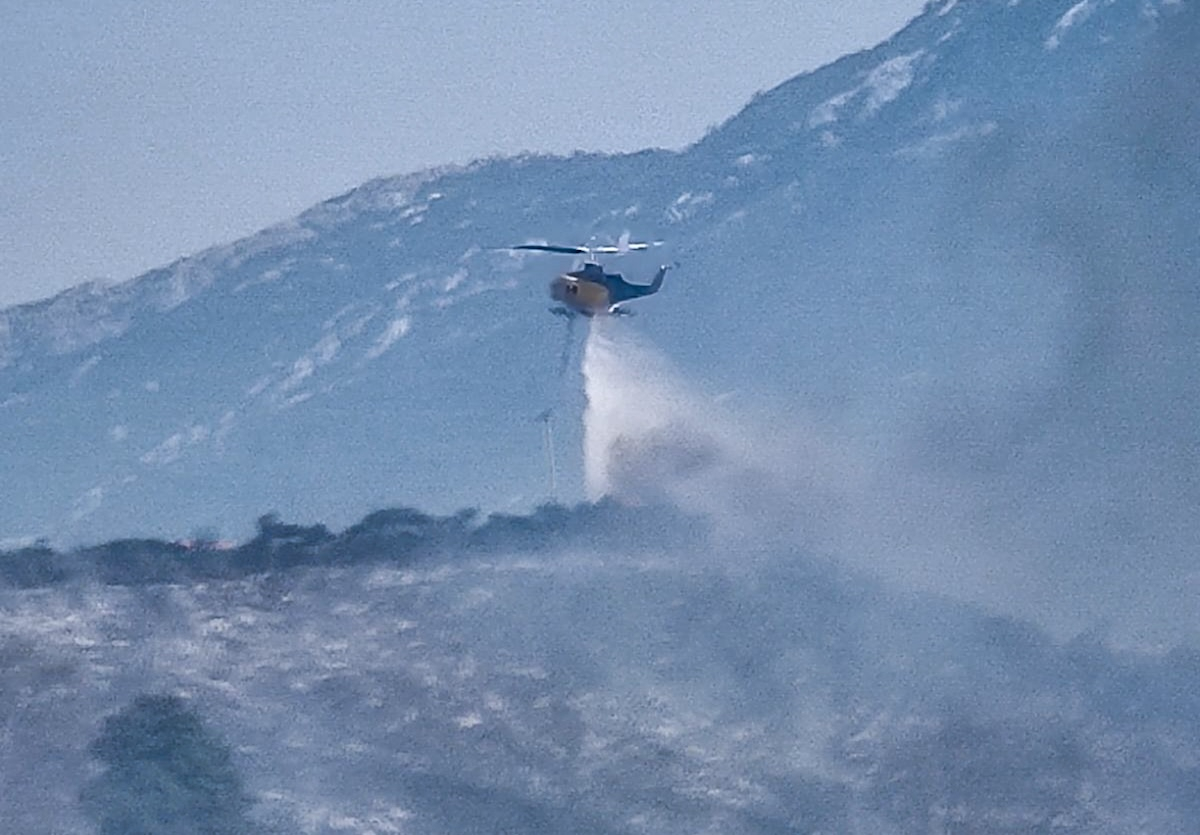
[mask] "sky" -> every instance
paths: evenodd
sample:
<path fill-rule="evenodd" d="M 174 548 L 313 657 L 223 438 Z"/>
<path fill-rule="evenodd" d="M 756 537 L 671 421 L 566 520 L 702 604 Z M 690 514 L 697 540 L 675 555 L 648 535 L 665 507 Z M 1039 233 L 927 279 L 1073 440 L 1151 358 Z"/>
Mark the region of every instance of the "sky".
<path fill-rule="evenodd" d="M 742 0 L 736 4 L 670 0 L 398 0 L 215 2 L 0 0 L 0 308 L 44 298 L 85 281 L 120 282 L 200 250 L 244 237 L 371 179 L 499 154 L 683 148 L 738 111 L 754 93 L 885 39 L 921 11 L 925 0 Z"/>

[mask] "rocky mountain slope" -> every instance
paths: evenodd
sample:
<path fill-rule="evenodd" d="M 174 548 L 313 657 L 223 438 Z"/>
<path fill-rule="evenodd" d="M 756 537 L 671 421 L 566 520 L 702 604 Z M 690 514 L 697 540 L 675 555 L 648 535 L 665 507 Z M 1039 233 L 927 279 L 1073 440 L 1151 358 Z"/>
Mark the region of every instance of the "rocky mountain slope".
<path fill-rule="evenodd" d="M 1186 143 L 1196 120 L 1187 56 L 1195 13 L 1180 2 L 938 3 L 886 43 L 761 93 L 740 113 L 683 152 L 485 160 L 467 167 L 374 181 L 247 240 L 210 250 L 114 287 L 84 285 L 47 301 L 0 311 L 0 421 L 7 486 L 0 507 L 0 535 L 10 540 L 46 535 L 66 543 L 129 534 L 185 535 L 199 526 L 241 536 L 259 511 L 345 523 L 373 504 L 395 501 L 434 509 L 530 507 L 546 495 L 538 413 L 564 398 L 555 370 L 563 338 L 560 322 L 543 314 L 545 283 L 560 262 L 494 253 L 489 247 L 528 240 L 614 239 L 623 231 L 668 241 L 668 248 L 621 265 L 632 276 L 647 276 L 659 257 L 683 262 L 663 294 L 642 304 L 638 327 L 709 388 L 787 411 L 798 408 L 858 439 L 881 431 L 902 443 L 937 435 L 935 455 L 955 466 L 993 466 L 1032 424 L 1054 420 L 1056 393 L 1073 384 L 1078 353 L 1090 350 L 1119 308 L 1167 306 L 1164 339 L 1187 337 L 1176 274 L 1195 259 L 1195 241 L 1186 226 L 1196 168 Z M 567 485 L 580 485 L 576 421 L 562 420 L 560 444 Z M 1169 357 L 1150 356 L 1165 389 L 1179 390 L 1192 372 Z M 999 437 L 973 438 L 975 414 L 1000 409 Z M 1151 279 L 1108 278 L 1130 267 Z M 1148 319 L 1127 314 L 1127 330 Z"/>
<path fill-rule="evenodd" d="M 19 833 L 129 831 L 140 814 L 155 832 L 193 831 L 197 819 L 258 832 L 355 833 L 575 832 L 1192 833 L 1200 781 L 1196 590 L 1198 252 L 1200 16 L 1193 2 L 945 0 L 882 45 L 778 86 L 684 151 L 499 160 L 369 183 L 281 226 L 113 287 L 83 286 L 46 302 L 0 311 L 0 538 L 67 544 L 146 534 L 170 540 L 198 530 L 250 540 L 234 553 L 129 539 L 89 549 L 0 551 L 0 821 Z M 647 276 L 658 258 L 682 262 L 663 292 L 638 304 L 639 316 L 574 332 L 546 313 L 545 282 L 558 263 L 489 249 L 524 240 L 616 239 L 625 230 L 669 243 L 621 269 Z M 608 494 L 616 500 L 523 512 L 546 497 L 545 409 L 552 408 L 561 498 Z"/>
<path fill-rule="evenodd" d="M 400 545 L 422 521 L 410 513 L 375 556 L 190 583 L 68 580 L 33 589 L 0 589 L 0 789 L 0 818 L 13 833 L 86 833 L 105 820 L 143 821 L 141 831 L 195 833 L 198 820 L 226 827 L 219 831 L 334 833 L 792 833 L 1183 833 L 1195 831 L 1200 655 L 1186 648 L 1152 656 L 1114 651 L 1093 634 L 1059 644 L 1029 625 L 934 597 L 896 594 L 793 550 L 745 539 L 736 546 L 652 537 L 646 545 L 615 548 L 602 532 L 565 544 L 536 519 L 480 544 L 434 553 Z M 164 733 L 139 705 L 166 695 L 208 733 Z M 127 716 L 118 752 L 136 767 L 100 769 L 110 717 Z M 231 811 L 245 806 L 244 828 L 229 829 Z M 563 513 L 561 521 L 577 529 L 586 514 Z M 638 526 L 654 521 L 650 512 L 625 519 Z"/>

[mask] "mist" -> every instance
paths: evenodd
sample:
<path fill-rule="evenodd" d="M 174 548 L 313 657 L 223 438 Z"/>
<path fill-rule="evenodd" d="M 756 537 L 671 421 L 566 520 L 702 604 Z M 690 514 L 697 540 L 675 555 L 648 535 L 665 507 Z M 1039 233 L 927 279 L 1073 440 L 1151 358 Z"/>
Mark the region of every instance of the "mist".
<path fill-rule="evenodd" d="M 1200 655 L 1183 647 L 1147 655 L 1116 648 L 1101 629 L 1063 640 L 1005 609 L 914 588 L 920 558 L 897 574 L 872 568 L 865 544 L 893 548 L 892 562 L 926 554 L 925 570 L 952 563 L 929 557 L 939 536 L 949 552 L 970 539 L 954 528 L 960 517 L 929 500 L 953 492 L 936 484 L 903 494 L 892 465 L 851 438 L 796 415 L 744 414 L 737 401 L 703 391 L 629 322 L 593 322 L 583 351 L 585 468 L 596 501 L 522 515 L 432 517 L 410 509 L 386 509 L 334 534 L 324 528 L 259 519 L 259 535 L 229 556 L 169 550 L 167 561 L 145 558 L 145 542 L 53 554 L 53 571 L 25 571 L 0 590 L 0 817 L 27 833 L 109 831 L 114 821 L 158 821 L 146 831 L 185 832 L 199 809 L 222 808 L 221 832 L 1191 832 L 1200 774 L 1190 754 L 1200 742 Z"/>
<path fill-rule="evenodd" d="M 1200 631 L 1195 555 L 1200 457 L 1195 346 L 1200 344 L 1196 196 L 1200 191 L 1193 145 L 1197 124 L 1196 8 L 1189 4 L 1164 9 L 1153 39 L 1103 54 L 1084 92 L 1036 98 L 970 142 L 947 148 L 902 147 L 891 159 L 848 160 L 854 176 L 780 169 L 803 185 L 710 230 L 713 251 L 694 254 L 693 272 L 713 277 L 687 301 L 719 308 L 702 320 L 660 309 L 654 334 L 663 352 L 597 344 L 596 369 L 624 398 L 597 393 L 594 417 L 625 404 L 631 429 L 617 447 L 653 446 L 650 465 L 614 449 L 611 461 L 590 464 L 594 477 L 630 495 L 653 490 L 661 475 L 696 502 L 791 531 L 795 541 L 900 588 L 943 594 L 1035 622 L 1062 641 L 1096 629 L 1120 645 L 1158 651 L 1194 643 Z M 666 354 L 679 370 L 675 379 L 641 385 L 641 363 L 657 367 Z M 673 415 L 638 435 L 643 401 Z M 795 223 L 772 226 L 780 203 L 789 204 Z M 867 184 L 845 195 L 838 184 L 858 177 Z M 757 391 L 743 381 L 766 378 L 773 390 Z M 1005 78 L 991 92 L 1016 95 Z"/>
<path fill-rule="evenodd" d="M 983 298 L 999 318 L 979 328 L 979 340 L 990 355 L 972 366 L 972 374 L 938 385 L 914 412 L 895 461 L 898 492 L 921 495 L 934 529 L 948 530 L 957 550 L 982 578 L 984 594 L 1063 633 L 1105 626 L 1115 639 L 1149 647 L 1195 639 L 1197 631 L 1195 555 L 1200 437 L 1194 352 L 1200 332 L 1196 266 L 1200 261 L 1193 207 L 1198 182 L 1195 156 L 1186 151 L 1197 128 L 1195 8 L 1169 17 L 1154 48 L 1104 68 L 1087 108 L 1065 109 L 1052 120 L 1013 125 L 978 153 L 961 157 L 951 185 L 936 195 L 954 242 L 936 236 L 952 254 L 940 262 L 993 288 Z M 902 490 L 913 475 L 917 490 Z"/>
<path fill-rule="evenodd" d="M 689 428 L 678 414 L 640 443 L 622 431 L 610 447 L 609 485 L 643 504 L 605 512 L 605 502 L 471 522 L 384 511 L 314 547 L 312 529 L 261 521 L 265 562 L 230 561 L 234 574 L 163 579 L 161 565 L 109 574 L 69 572 L 0 590 L 3 709 L 0 816 L 23 832 L 88 833 L 119 820 L 168 821 L 146 831 L 189 831 L 183 817 L 229 795 L 221 831 L 333 833 L 571 832 L 666 833 L 683 831 L 900 833 L 961 826 L 977 832 L 1188 832 L 1194 824 L 1200 774 L 1188 753 L 1200 740 L 1200 657 L 1187 649 L 1154 656 L 1116 651 L 1095 634 L 1060 643 L 1029 623 L 937 596 L 898 591 L 805 544 L 788 543 L 787 504 L 774 483 L 736 458 L 710 420 Z M 713 527 L 661 504 L 665 497 L 696 505 L 739 490 L 753 499 L 744 515 L 736 501 L 720 503 Z M 634 463 L 641 449 L 663 478 Z M 164 704 L 174 737 L 158 729 Z"/>

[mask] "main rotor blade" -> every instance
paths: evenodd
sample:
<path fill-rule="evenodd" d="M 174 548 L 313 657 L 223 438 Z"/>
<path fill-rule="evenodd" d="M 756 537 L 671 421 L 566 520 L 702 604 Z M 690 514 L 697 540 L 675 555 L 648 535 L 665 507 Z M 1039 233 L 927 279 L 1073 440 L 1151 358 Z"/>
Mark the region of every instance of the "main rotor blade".
<path fill-rule="evenodd" d="M 562 254 L 578 254 L 585 255 L 589 254 L 589 250 L 583 247 L 530 244 L 511 246 L 509 249 L 516 250 L 528 250 L 548 252 Z"/>
<path fill-rule="evenodd" d="M 580 255 L 607 254 L 619 254 L 631 251 L 638 251 L 663 245 L 663 241 L 656 241 L 652 242 L 643 242 L 625 243 L 617 245 L 583 246 L 572 246 L 541 244 L 527 244 L 505 247 L 501 249 L 512 250 L 539 251 L 561 254 Z"/>
<path fill-rule="evenodd" d="M 649 242 L 651 243 L 643 242 L 628 243 L 623 245 L 604 245 L 591 248 L 591 252 L 608 254 L 642 250 L 663 245 L 661 241 Z"/>

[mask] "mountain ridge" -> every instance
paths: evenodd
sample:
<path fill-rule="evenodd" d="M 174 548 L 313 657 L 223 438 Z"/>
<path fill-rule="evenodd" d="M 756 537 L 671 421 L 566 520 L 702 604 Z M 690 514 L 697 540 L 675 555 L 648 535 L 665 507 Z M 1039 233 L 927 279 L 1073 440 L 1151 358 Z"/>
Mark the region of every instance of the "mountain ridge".
<path fill-rule="evenodd" d="M 962 513 L 946 530 L 965 528 L 1079 581 L 1088 553 L 1152 552 L 1156 526 L 1176 531 L 1161 570 L 1179 570 L 1187 528 L 1167 519 L 1190 498 L 1187 450 L 1195 433 L 1180 419 L 1189 372 L 1176 360 L 1188 337 L 1185 271 L 1195 247 L 1186 230 L 1194 165 L 1185 152 L 1190 114 L 1186 36 L 1195 29 L 1195 6 L 1173 2 L 1011 4 L 978 0 L 934 5 L 885 43 L 760 93 L 732 118 L 685 150 L 504 158 L 371 181 L 251 238 L 210 250 L 104 291 L 81 287 L 46 302 L 0 311 L 0 424 L 5 430 L 4 468 L 28 483 L 0 501 L 0 538 L 77 542 L 136 535 L 180 538 L 201 527 L 236 536 L 260 512 L 346 525 L 371 506 L 416 505 L 430 512 L 526 510 L 547 499 L 543 413 L 552 408 L 563 500 L 583 496 L 582 388 L 577 365 L 557 373 L 566 345 L 561 323 L 544 314 L 546 281 L 562 262 L 493 252 L 488 248 L 530 240 L 616 239 L 624 230 L 669 242 L 657 253 L 628 256 L 619 267 L 635 280 L 650 274 L 659 258 L 682 262 L 662 293 L 641 302 L 628 332 L 650 331 L 684 376 L 702 380 L 710 398 L 783 426 L 799 422 L 871 463 L 882 508 L 906 480 L 929 486 L 927 514 Z M 846 531 L 843 547 L 883 566 L 893 559 Z M 1112 504 L 1123 506 L 1130 531 L 1117 536 Z M 1054 526 L 1064 517 L 1081 519 L 1064 542 Z M 1153 502 L 1153 484 L 1172 484 L 1169 502 Z M 1147 275 L 1139 286 L 1121 278 L 1123 271 Z M 1037 497 L 1032 486 L 1049 483 L 1060 489 Z"/>
<path fill-rule="evenodd" d="M 1199 7 L 1194 2 L 941 0 L 880 51 L 844 64 L 809 93 L 804 80 L 760 97 L 697 151 L 492 159 L 438 174 L 376 179 L 256 238 L 147 274 L 139 301 L 129 286 L 59 298 L 64 323 L 0 370 L 0 693 L 0 818 L 23 832 L 185 831 L 217 802 L 247 831 L 334 833 L 782 832 L 1193 833 L 1200 808 L 1200 571 L 1200 424 L 1200 339 Z M 547 312 L 546 280 L 566 262 L 489 250 L 525 240 L 601 241 L 627 230 L 668 241 L 659 251 L 609 262 L 637 280 L 664 258 L 682 262 L 662 293 L 638 302 L 637 314 L 570 330 Z M 179 736 L 155 732 L 149 707 L 167 705 Z"/>

